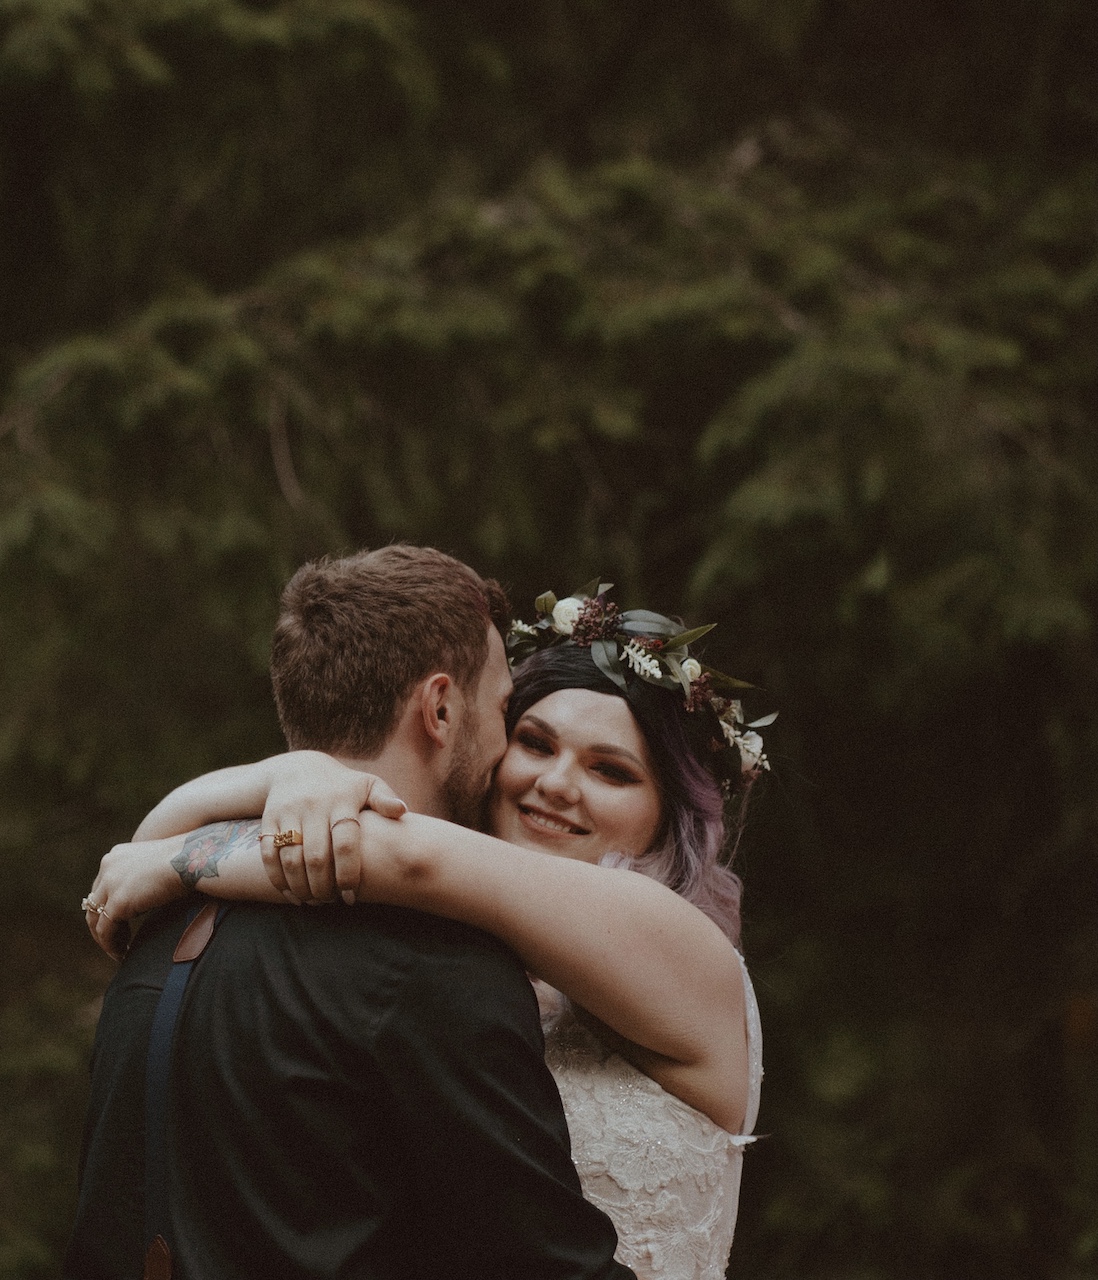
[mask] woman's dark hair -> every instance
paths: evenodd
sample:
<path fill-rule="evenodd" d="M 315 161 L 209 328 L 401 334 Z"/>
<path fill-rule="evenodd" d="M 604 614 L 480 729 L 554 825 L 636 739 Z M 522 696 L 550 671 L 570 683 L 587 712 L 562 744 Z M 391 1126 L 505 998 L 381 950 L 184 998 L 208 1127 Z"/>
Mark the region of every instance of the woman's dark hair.
<path fill-rule="evenodd" d="M 562 644 L 537 652 L 514 668 L 514 690 L 507 713 L 508 734 L 533 705 L 555 691 L 578 688 L 620 697 L 627 703 L 649 747 L 660 791 L 663 820 L 654 846 L 628 864 L 675 891 L 715 921 L 735 945 L 739 946 L 741 882 L 728 866 L 736 840 L 729 840 L 722 789 L 704 761 L 710 734 L 701 712 L 687 713 L 680 693 L 631 677 L 624 692 L 597 669 L 587 648 Z M 740 814 L 750 782 L 746 777 L 738 797 Z M 742 818 L 736 821 L 734 835 L 738 836 Z"/>

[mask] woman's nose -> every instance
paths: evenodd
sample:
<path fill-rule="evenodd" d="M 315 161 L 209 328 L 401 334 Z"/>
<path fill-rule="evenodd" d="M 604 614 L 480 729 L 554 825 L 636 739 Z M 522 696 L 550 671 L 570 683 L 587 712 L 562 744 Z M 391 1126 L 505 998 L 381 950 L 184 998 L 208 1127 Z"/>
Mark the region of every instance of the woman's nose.
<path fill-rule="evenodd" d="M 540 773 L 535 783 L 537 791 L 548 799 L 555 799 L 558 803 L 573 804 L 578 801 L 579 792 L 574 764 L 562 756 L 557 758 Z"/>

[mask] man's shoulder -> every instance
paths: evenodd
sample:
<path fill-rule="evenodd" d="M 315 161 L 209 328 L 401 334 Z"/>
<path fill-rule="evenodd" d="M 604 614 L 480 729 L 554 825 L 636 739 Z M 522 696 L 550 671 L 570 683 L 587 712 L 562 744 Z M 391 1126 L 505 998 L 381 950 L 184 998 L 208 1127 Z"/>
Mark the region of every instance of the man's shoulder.
<path fill-rule="evenodd" d="M 195 974 L 198 995 L 217 987 L 219 1007 L 233 1010 L 232 1016 L 247 1023 L 258 1006 L 280 1009 L 293 1023 L 331 1022 L 347 1039 L 366 1042 L 419 1016 L 437 1028 L 444 1024 L 451 1040 L 464 1027 L 515 1025 L 533 1037 L 537 1026 L 536 1003 L 524 969 L 516 954 L 496 938 L 470 926 L 409 909 L 367 904 L 300 907 L 242 904 L 229 909 Z M 249 992 L 246 1001 L 237 1000 L 241 988 Z"/>
<path fill-rule="evenodd" d="M 319 956 L 334 951 L 349 963 L 369 964 L 378 954 L 432 957 L 437 961 L 522 970 L 518 957 L 505 943 L 476 927 L 412 909 L 381 904 L 329 905 L 306 907 L 237 903 L 227 912 L 219 932 L 241 944 L 261 948 L 283 948 Z"/>

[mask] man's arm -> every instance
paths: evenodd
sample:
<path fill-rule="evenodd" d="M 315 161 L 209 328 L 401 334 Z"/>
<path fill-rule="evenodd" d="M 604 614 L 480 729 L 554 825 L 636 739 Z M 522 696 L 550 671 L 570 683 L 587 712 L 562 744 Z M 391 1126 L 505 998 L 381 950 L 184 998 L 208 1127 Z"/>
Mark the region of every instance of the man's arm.
<path fill-rule="evenodd" d="M 556 1086 L 546 1066 L 535 996 L 513 955 L 486 938 L 466 949 L 424 956 L 406 982 L 376 1041 L 377 1058 L 406 1116 L 406 1139 L 422 1188 L 425 1239 L 439 1241 L 438 1266 L 491 1280 L 631 1280 L 633 1272 L 612 1260 L 617 1238 L 606 1215 L 584 1200 L 569 1150 L 567 1128 Z"/>

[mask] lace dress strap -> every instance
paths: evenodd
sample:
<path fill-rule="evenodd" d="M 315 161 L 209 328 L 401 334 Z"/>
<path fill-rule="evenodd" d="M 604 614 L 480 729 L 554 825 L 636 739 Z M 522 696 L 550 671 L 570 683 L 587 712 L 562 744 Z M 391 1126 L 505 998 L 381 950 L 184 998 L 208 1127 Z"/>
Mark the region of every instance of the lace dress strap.
<path fill-rule="evenodd" d="M 736 950 L 743 977 L 749 1072 L 747 1104 L 742 1132 L 746 1136 L 753 1133 L 757 1120 L 761 1096 L 761 1087 L 763 1075 L 761 1019 L 756 995 L 743 956 Z"/>

